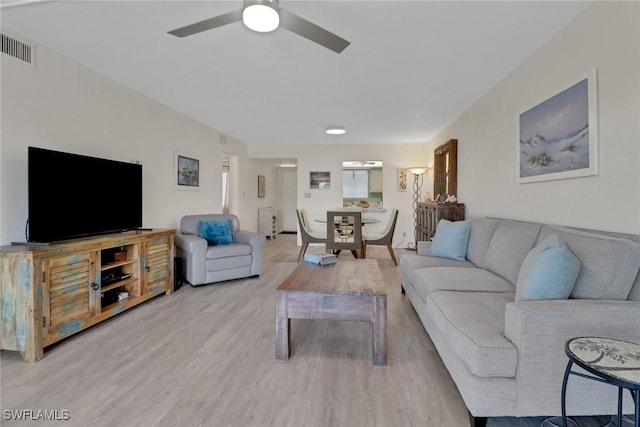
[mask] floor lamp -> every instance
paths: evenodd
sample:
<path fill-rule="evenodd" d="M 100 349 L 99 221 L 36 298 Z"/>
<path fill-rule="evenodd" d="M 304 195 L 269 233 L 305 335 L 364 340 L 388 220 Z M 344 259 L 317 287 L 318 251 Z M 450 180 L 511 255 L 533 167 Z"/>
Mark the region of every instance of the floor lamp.
<path fill-rule="evenodd" d="M 425 172 L 430 168 L 426 167 L 412 167 L 408 169 L 414 178 L 413 187 L 413 202 L 412 206 L 413 208 L 414 230 L 414 243 L 410 242 L 407 246 L 408 249 L 417 250 L 417 236 L 418 214 L 418 203 L 420 200 L 421 190 L 423 183 L 423 176 Z"/>

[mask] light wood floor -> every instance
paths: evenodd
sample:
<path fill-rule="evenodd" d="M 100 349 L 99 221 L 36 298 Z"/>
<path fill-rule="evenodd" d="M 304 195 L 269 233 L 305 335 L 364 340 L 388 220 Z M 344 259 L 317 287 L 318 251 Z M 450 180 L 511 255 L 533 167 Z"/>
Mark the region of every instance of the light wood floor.
<path fill-rule="evenodd" d="M 275 289 L 295 267 L 298 248 L 295 244 L 296 235 L 281 235 L 267 243 L 264 270 L 260 278 L 234 281 L 195 288 L 186 285 L 171 296 L 160 296 L 134 309 L 46 349 L 44 359 L 36 364 L 23 363 L 17 352 L 2 351 L 0 361 L 0 409 L 69 410 L 70 422 L 17 422 L 0 420 L 1 425 L 134 426 L 413 426 L 455 427 L 468 425 L 467 411 L 459 394 L 409 302 L 399 291 L 399 270 L 393 264 L 385 248 L 370 247 L 367 257 L 378 259 L 388 292 L 388 366 L 372 366 L 370 324 L 354 322 L 292 320 L 292 354 L 289 361 L 275 360 Z"/>

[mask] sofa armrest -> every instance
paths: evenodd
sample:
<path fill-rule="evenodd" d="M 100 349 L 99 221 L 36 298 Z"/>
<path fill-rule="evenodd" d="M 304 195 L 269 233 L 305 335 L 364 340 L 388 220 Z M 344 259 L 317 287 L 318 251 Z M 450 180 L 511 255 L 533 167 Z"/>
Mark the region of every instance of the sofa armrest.
<path fill-rule="evenodd" d="M 234 236 L 234 239 L 236 243 L 248 244 L 252 246 L 253 249 L 260 248 L 264 246 L 266 241 L 266 237 L 264 235 L 252 232 L 245 231 L 241 230 L 237 230 Z"/>
<path fill-rule="evenodd" d="M 176 233 L 175 238 L 175 242 L 176 246 L 186 252 L 192 253 L 193 252 L 206 252 L 208 244 L 206 240 L 198 236 L 188 234 Z"/>
<path fill-rule="evenodd" d="M 263 252 L 263 248 L 266 242 L 266 237 L 261 234 L 240 230 L 235 232 L 234 238 L 236 243 L 247 244 L 252 247 L 252 253 L 251 276 L 257 276 L 261 274 L 264 256 Z"/>
<path fill-rule="evenodd" d="M 431 250 L 432 242 L 430 241 L 418 241 L 417 244 L 417 254 L 423 256 L 430 256 L 431 254 Z"/>
<path fill-rule="evenodd" d="M 185 279 L 193 285 L 197 285 L 204 284 L 206 279 L 206 256 L 208 245 L 206 240 L 195 235 L 178 233 L 175 234 L 176 256 L 182 258 L 184 262 L 183 266 Z"/>
<path fill-rule="evenodd" d="M 582 336 L 600 336 L 640 342 L 640 302 L 617 300 L 599 300 L 570 299 L 566 300 L 524 301 L 506 304 L 505 314 L 505 337 L 511 341 L 518 351 L 518 365 L 516 375 L 519 385 L 519 402 L 535 402 L 543 399 L 557 406 L 559 414 L 560 397 L 563 375 L 568 359 L 565 353 L 565 343 L 572 338 Z M 582 403 L 594 400 L 583 398 L 591 393 L 601 393 L 603 388 L 593 381 L 585 381 L 572 388 L 570 405 L 574 411 L 589 411 L 590 408 L 580 407 Z M 519 413 L 524 414 L 528 412 L 525 408 L 519 408 Z M 554 393 L 543 393 L 544 390 L 554 390 Z M 528 410 L 535 411 L 535 407 Z"/>

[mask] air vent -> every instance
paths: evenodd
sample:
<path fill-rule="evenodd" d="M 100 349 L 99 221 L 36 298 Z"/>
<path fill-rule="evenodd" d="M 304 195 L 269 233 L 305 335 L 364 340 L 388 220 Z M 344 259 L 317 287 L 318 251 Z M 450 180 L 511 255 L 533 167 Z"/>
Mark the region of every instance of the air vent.
<path fill-rule="evenodd" d="M 2 50 L 2 52 L 29 64 L 33 64 L 33 50 L 32 46 L 31 46 L 5 34 L 0 34 Z"/>

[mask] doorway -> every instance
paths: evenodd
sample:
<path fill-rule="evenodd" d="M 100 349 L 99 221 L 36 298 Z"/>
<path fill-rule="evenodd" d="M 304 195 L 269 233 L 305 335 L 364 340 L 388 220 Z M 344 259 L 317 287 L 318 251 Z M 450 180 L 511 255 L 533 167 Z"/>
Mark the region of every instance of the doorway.
<path fill-rule="evenodd" d="M 297 219 L 296 215 L 297 203 L 297 169 L 287 169 L 281 168 L 281 205 L 279 210 L 279 214 L 282 232 L 287 233 L 297 233 Z"/>
<path fill-rule="evenodd" d="M 221 198 L 222 214 L 235 214 L 235 195 L 237 192 L 237 168 L 238 160 L 237 156 L 231 155 L 226 153 L 222 153 L 222 185 Z"/>
<path fill-rule="evenodd" d="M 223 153 L 222 160 L 222 189 L 221 193 L 222 197 L 221 204 L 222 202 L 222 214 L 229 214 L 230 196 L 229 194 L 230 190 L 230 177 L 229 156 Z"/>

